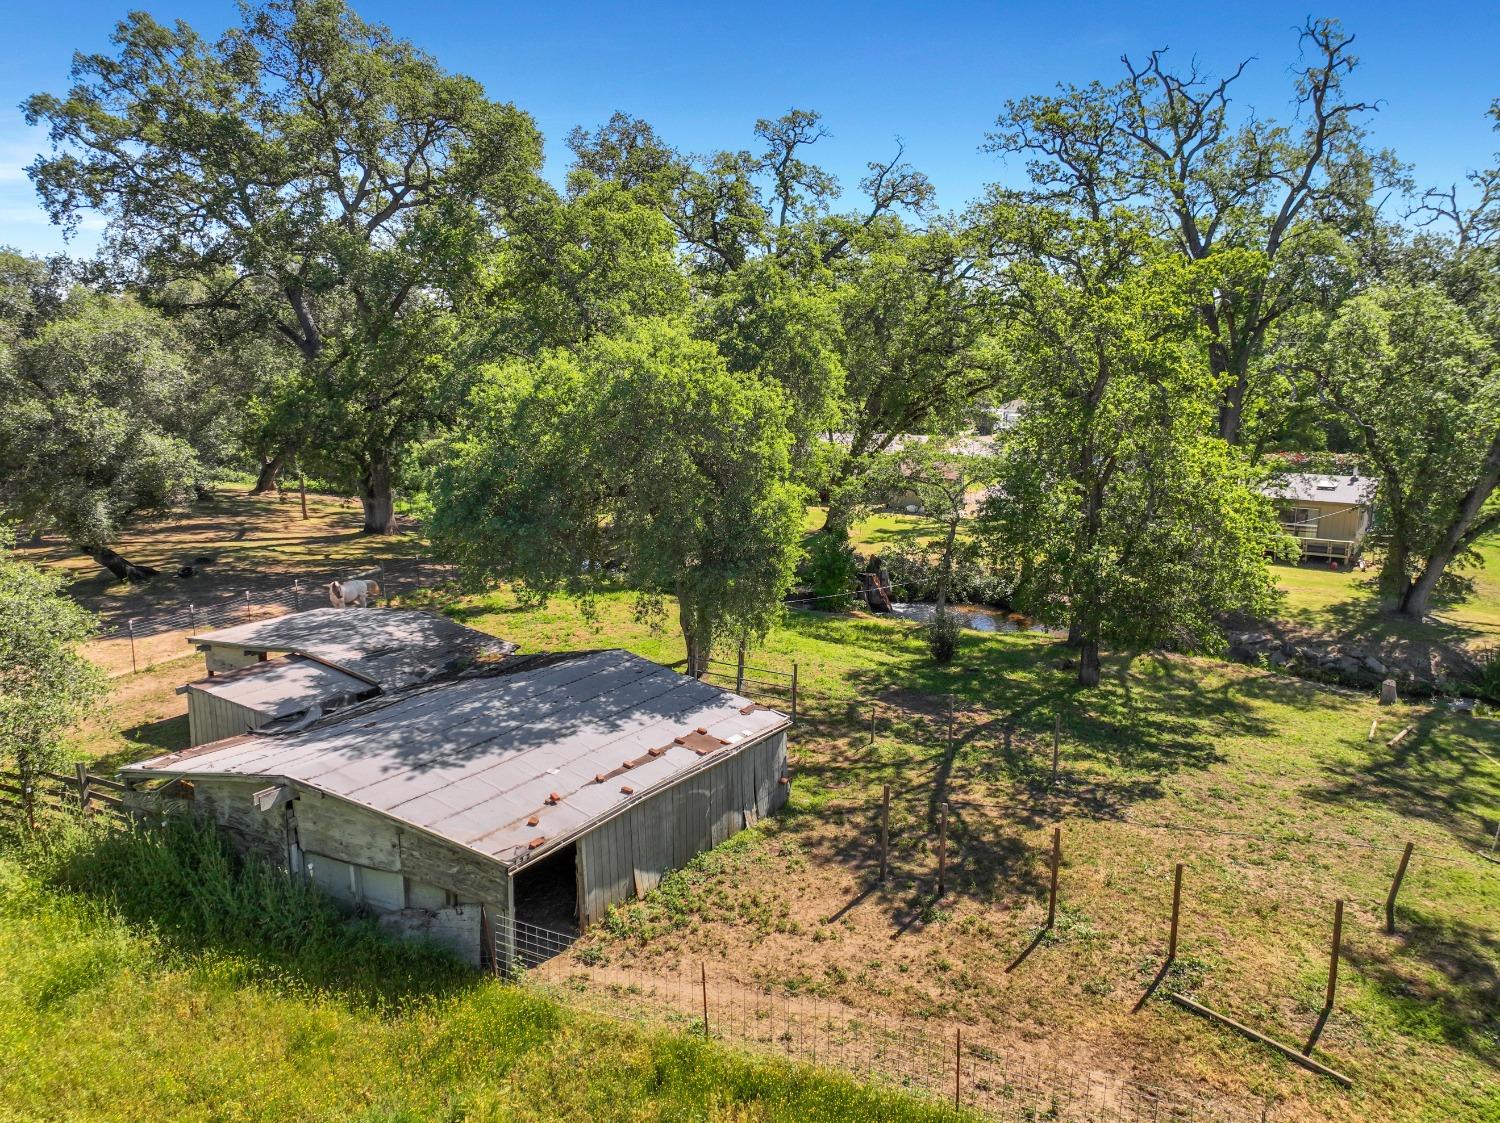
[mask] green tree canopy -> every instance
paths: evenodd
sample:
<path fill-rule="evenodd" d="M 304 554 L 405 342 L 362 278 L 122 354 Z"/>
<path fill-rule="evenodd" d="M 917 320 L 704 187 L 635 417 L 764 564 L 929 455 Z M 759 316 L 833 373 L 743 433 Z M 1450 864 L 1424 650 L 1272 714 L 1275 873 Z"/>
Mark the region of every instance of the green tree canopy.
<path fill-rule="evenodd" d="M 9 529 L 0 525 L 0 760 L 29 778 L 42 769 L 55 769 L 60 763 L 59 738 L 72 725 L 83 718 L 103 692 L 103 675 L 77 649 L 94 632 L 93 618 L 61 593 L 63 577 L 58 570 L 45 570 L 17 559 L 11 551 L 15 541 Z"/>
<path fill-rule="evenodd" d="M 213 309 L 270 334 L 296 352 L 302 367 L 294 411 L 360 484 L 367 532 L 394 530 L 392 485 L 406 447 L 427 437 L 461 395 L 438 383 L 461 367 L 436 360 L 449 337 L 441 319 L 515 202 L 536 192 L 541 140 L 527 115 L 490 99 L 476 81 L 448 73 L 412 45 L 358 18 L 341 0 L 274 0 L 244 7 L 244 24 L 209 42 L 182 21 L 167 28 L 141 11 L 130 14 L 114 32 L 115 54 L 77 55 L 67 96 L 35 95 L 24 104 L 28 122 L 48 125 L 54 149 L 28 169 L 53 220 L 71 224 L 87 208 L 108 217 L 107 253 L 134 279 L 157 290 L 189 277 L 209 289 L 193 306 Z"/>
<path fill-rule="evenodd" d="M 1248 486 L 1247 470 L 1213 429 L 1219 385 L 1202 357 L 1202 326 L 1195 309 L 1214 280 L 1203 265 L 1186 262 L 1155 241 L 1143 224 L 1120 211 L 1095 219 L 1086 204 L 1075 214 L 1011 203 L 997 207 L 996 222 L 1011 242 L 1013 258 L 1001 278 L 1015 314 L 999 341 L 1026 408 L 1017 426 L 1003 437 L 998 491 L 987 504 L 979 528 L 993 556 L 1014 574 L 1016 607 L 1048 624 L 1065 625 L 1080 651 L 1078 682 L 1092 686 L 1100 680 L 1099 647 L 1208 646 L 1220 638 L 1218 620 L 1230 610 L 1264 611 L 1275 589 L 1264 558 L 1283 543 L 1271 505 Z"/>
<path fill-rule="evenodd" d="M 77 295 L 66 304 L 66 312 L 0 356 L 0 453 L 0 508 L 30 526 L 54 527 L 121 580 L 149 577 L 154 571 L 130 563 L 109 547 L 120 531 L 137 515 L 164 511 L 191 498 L 202 471 L 191 437 L 203 423 L 203 396 L 188 370 L 181 341 L 163 317 L 130 298 Z"/>
<path fill-rule="evenodd" d="M 1319 381 L 1331 405 L 1359 435 L 1379 477 L 1374 538 L 1385 549 L 1381 583 L 1401 613 L 1421 621 L 1444 577 L 1478 539 L 1500 525 L 1500 507 L 1491 501 L 1500 480 L 1500 351 L 1470 317 L 1500 324 L 1500 280 L 1492 275 L 1487 290 L 1489 308 L 1471 307 L 1469 315 L 1435 283 L 1387 284 L 1354 297 L 1336 314 L 1319 358 Z"/>
<path fill-rule="evenodd" d="M 693 338 L 686 326 L 669 320 L 634 321 L 616 336 L 597 336 L 574 351 L 553 350 L 534 360 L 514 360 L 488 371 L 477 389 L 451 459 L 438 474 L 433 539 L 475 579 L 506 578 L 537 598 L 559 591 L 586 595 L 620 583 L 641 593 L 643 611 L 657 610 L 665 596 L 675 596 L 691 674 L 701 673 L 716 643 L 761 637 L 771 625 L 792 579 L 799 548 L 805 495 L 791 480 L 789 408 L 780 387 L 729 371 L 713 345 Z"/>

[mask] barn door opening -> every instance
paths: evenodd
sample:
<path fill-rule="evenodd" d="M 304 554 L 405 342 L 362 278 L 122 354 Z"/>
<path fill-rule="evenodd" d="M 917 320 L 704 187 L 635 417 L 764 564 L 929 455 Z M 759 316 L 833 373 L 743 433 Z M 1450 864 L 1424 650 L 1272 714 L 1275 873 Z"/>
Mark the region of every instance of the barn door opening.
<path fill-rule="evenodd" d="M 566 949 L 580 934 L 578 911 L 577 848 L 572 843 L 525 866 L 513 875 L 513 902 L 517 956 L 528 966 L 534 966 Z"/>

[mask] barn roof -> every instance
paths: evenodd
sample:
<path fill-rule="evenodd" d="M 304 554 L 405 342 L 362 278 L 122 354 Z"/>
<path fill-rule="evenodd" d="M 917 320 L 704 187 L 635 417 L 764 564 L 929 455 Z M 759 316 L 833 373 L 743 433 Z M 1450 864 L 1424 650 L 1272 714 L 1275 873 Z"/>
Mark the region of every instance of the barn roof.
<path fill-rule="evenodd" d="M 562 843 L 604 817 L 789 725 L 786 716 L 622 650 L 558 658 L 510 671 L 431 684 L 345 710 L 302 732 L 270 736 L 250 734 L 160 757 L 122 770 L 129 778 L 217 776 L 283 780 L 340 797 L 511 866 Z"/>
<path fill-rule="evenodd" d="M 314 658 L 379 686 L 389 693 L 467 666 L 485 657 L 501 656 L 514 651 L 516 646 L 428 612 L 386 608 L 336 609 L 331 607 L 283 615 L 188 637 L 193 644 L 234 647 L 251 652 L 300 654 Z"/>
<path fill-rule="evenodd" d="M 368 696 L 376 689 L 371 683 L 328 664 L 299 655 L 287 655 L 219 674 L 188 684 L 182 689 L 212 695 L 274 718 L 305 712 L 310 706 L 340 699 L 352 701 Z"/>
<path fill-rule="evenodd" d="M 1262 487 L 1263 494 L 1279 499 L 1306 502 L 1334 503 L 1345 506 L 1368 505 L 1372 498 L 1376 482 L 1373 478 L 1348 475 L 1327 475 L 1307 473 L 1290 473 L 1275 478 Z"/>

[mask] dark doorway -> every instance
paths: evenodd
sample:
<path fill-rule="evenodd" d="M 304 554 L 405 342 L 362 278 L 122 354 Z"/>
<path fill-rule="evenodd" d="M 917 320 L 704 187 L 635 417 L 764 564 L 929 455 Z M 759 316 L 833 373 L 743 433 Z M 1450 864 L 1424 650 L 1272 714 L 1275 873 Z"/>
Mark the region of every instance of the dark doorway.
<path fill-rule="evenodd" d="M 513 900 L 517 956 L 528 966 L 534 966 L 566 949 L 579 937 L 576 846 L 571 844 L 524 867 L 513 876 Z"/>

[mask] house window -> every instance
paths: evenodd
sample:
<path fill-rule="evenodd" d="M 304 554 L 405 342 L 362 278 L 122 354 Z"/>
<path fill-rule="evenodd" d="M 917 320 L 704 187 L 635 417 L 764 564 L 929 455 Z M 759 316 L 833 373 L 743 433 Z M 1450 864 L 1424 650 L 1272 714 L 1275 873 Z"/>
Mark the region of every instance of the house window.
<path fill-rule="evenodd" d="M 1318 525 L 1319 513 L 1315 508 L 1295 507 L 1283 511 L 1283 526 L 1290 533 L 1301 538 L 1318 538 Z"/>

